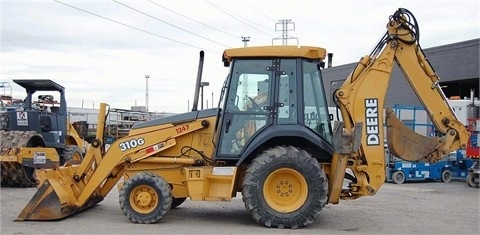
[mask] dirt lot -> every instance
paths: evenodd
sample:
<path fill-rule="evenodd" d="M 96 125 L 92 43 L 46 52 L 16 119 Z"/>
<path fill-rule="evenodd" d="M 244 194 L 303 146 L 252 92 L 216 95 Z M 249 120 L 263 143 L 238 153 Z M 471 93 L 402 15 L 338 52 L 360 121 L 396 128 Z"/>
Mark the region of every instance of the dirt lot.
<path fill-rule="evenodd" d="M 187 201 L 178 208 L 168 212 L 164 219 L 156 224 L 133 224 L 124 216 L 119 207 L 117 191 L 115 187 L 103 202 L 88 210 L 63 220 L 52 222 L 12 222 L 37 190 L 33 188 L 22 189 L 8 188 L 1 188 L 1 234 L 133 234 L 137 233 L 148 234 L 263 234 L 405 234 L 480 234 L 480 190 L 468 187 L 464 181 L 455 180 L 447 184 L 439 182 L 394 184 L 386 183 L 375 197 L 366 197 L 353 201 L 343 201 L 337 205 L 327 205 L 315 223 L 308 227 L 296 230 L 266 228 L 257 224 L 247 215 L 239 194 L 232 202 L 199 202 Z"/>

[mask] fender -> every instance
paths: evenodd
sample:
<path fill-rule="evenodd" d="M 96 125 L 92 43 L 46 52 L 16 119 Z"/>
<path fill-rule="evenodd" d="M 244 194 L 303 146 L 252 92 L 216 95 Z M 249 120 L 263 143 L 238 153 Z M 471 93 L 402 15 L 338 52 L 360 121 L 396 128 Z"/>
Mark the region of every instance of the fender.
<path fill-rule="evenodd" d="M 248 143 L 245 149 L 236 165 L 238 166 L 242 164 L 244 160 L 248 158 L 252 153 L 268 141 L 277 137 L 283 137 L 281 138 L 290 137 L 297 137 L 302 138 L 312 143 L 317 143 L 313 145 L 318 146 L 327 153 L 328 153 L 330 157 L 333 153 L 333 149 L 332 144 L 323 139 L 319 136 L 314 134 L 312 131 L 308 131 L 306 127 L 301 127 L 300 129 L 298 125 L 276 125 L 278 126 L 271 127 L 264 130 L 259 133 Z M 284 144 L 290 144 L 288 143 L 281 143 Z M 290 143 L 293 145 L 295 143 Z"/>

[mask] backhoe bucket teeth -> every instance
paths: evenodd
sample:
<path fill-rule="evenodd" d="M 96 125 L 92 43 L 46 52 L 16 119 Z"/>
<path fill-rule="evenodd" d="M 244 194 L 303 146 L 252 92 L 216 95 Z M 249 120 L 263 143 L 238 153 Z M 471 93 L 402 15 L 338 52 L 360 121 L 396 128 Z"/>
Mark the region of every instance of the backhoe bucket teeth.
<path fill-rule="evenodd" d="M 387 138 L 387 142 L 389 150 L 394 156 L 406 161 L 430 161 L 430 159 L 434 159 L 433 155 L 436 155 L 436 151 L 441 145 L 442 140 L 438 137 L 427 137 L 417 133 L 404 125 L 395 115 L 391 108 L 387 108 L 386 111 Z"/>
<path fill-rule="evenodd" d="M 15 221 L 38 221 L 57 220 L 62 219 L 95 205 L 104 199 L 104 198 L 93 195 L 83 206 L 76 203 L 76 196 L 72 187 L 73 185 L 68 181 L 67 177 L 58 177 L 59 172 L 65 169 L 57 169 L 49 173 L 47 178 L 38 189 L 36 193 L 24 208 Z"/>

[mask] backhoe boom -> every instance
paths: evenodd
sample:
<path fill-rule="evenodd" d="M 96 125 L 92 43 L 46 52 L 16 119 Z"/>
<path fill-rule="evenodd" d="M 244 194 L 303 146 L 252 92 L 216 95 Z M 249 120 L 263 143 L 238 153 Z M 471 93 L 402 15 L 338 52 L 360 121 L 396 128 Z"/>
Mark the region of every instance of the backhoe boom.
<path fill-rule="evenodd" d="M 464 126 L 458 121 L 450 107 L 439 85 L 439 79 L 425 56 L 418 43 L 419 30 L 414 17 L 408 10 L 400 8 L 390 19 L 387 25 L 387 32 L 371 54 L 362 58 L 354 70 L 335 94 L 344 123 L 345 130 L 351 130 L 357 122 L 362 124 L 361 148 L 357 151 L 348 155 L 352 165 L 351 169 L 358 180 L 350 185 L 351 190 L 344 193 L 341 197 L 348 198 L 357 198 L 356 194 L 371 195 L 375 193 L 383 183 L 385 178 L 384 151 L 384 120 L 382 112 L 387 91 L 393 68 L 395 63 L 400 67 L 408 82 L 423 105 L 436 128 L 443 136 L 430 138 L 420 135 L 405 127 L 395 116 L 391 108 L 386 108 L 387 143 L 390 151 L 399 158 L 409 161 L 422 161 L 435 162 L 443 158 L 452 151 L 467 147 L 468 133 Z M 336 196 L 340 193 L 341 181 L 334 181 L 331 187 L 333 197 L 330 197 L 330 202 L 339 202 Z M 340 172 L 345 161 L 335 153 L 333 161 L 342 161 L 335 165 Z"/>

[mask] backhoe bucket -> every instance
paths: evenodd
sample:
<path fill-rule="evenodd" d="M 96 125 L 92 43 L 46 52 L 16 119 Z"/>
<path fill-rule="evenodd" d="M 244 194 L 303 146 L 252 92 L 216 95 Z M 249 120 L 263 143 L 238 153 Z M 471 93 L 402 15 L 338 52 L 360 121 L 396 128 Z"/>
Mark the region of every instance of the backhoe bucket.
<path fill-rule="evenodd" d="M 41 177 L 46 177 L 34 196 L 24 208 L 15 221 L 38 220 L 57 220 L 65 218 L 78 212 L 95 205 L 104 199 L 95 194 L 82 206 L 78 204 L 76 198 L 79 196 L 74 192 L 79 192 L 77 185 L 73 184 L 73 178 L 68 176 L 70 172 L 74 172 L 75 166 L 49 170 L 41 170 L 37 175 Z"/>
<path fill-rule="evenodd" d="M 386 111 L 387 137 L 387 142 L 389 150 L 394 156 L 406 161 L 431 161 L 431 159 L 436 159 L 436 151 L 441 145 L 442 139 L 438 137 L 427 137 L 417 133 L 403 124 L 395 115 L 391 108 L 387 108 Z"/>

